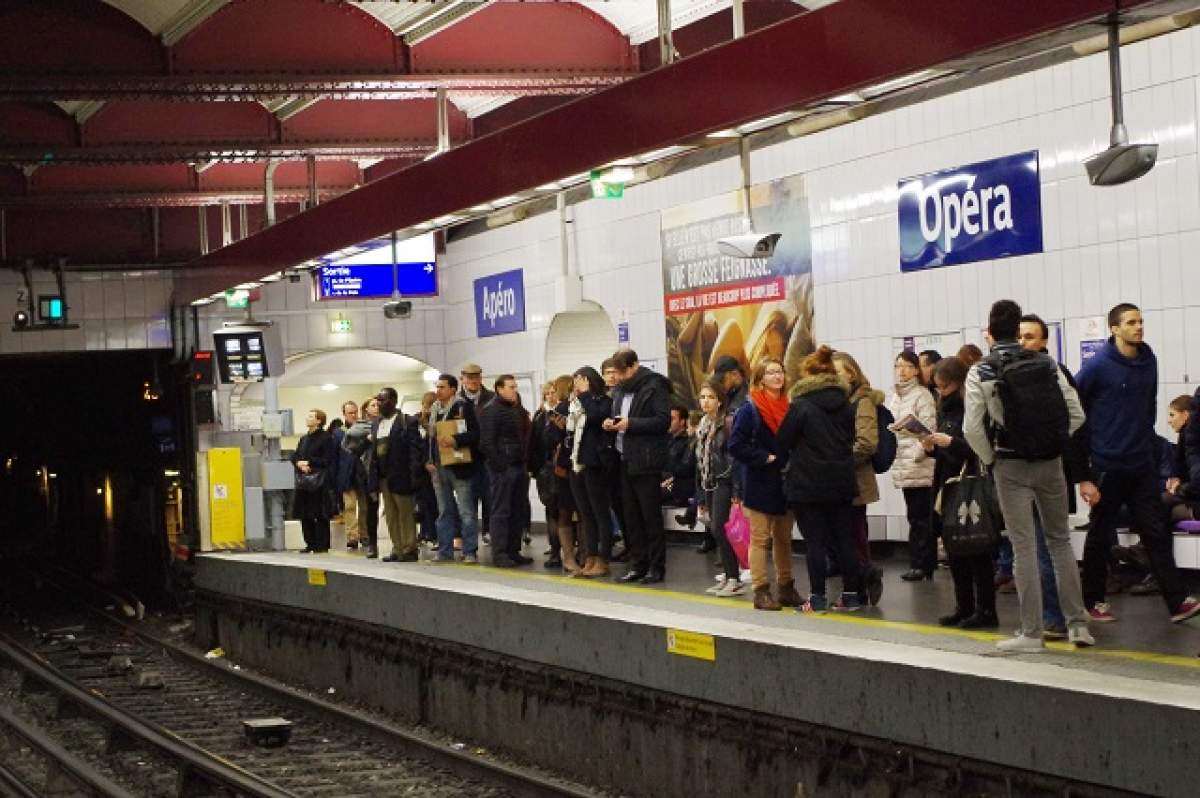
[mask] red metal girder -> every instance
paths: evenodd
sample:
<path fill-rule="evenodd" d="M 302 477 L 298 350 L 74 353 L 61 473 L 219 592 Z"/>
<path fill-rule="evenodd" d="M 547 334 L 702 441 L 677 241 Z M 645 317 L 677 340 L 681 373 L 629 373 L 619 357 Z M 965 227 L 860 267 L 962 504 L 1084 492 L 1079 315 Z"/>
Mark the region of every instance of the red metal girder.
<path fill-rule="evenodd" d="M 318 187 L 327 186 L 335 186 L 343 189 L 359 185 L 362 181 L 361 171 L 354 162 L 329 160 L 316 163 L 316 175 Z M 280 164 L 275 173 L 276 184 L 285 187 L 307 185 L 307 165 L 301 161 L 289 161 Z"/>
<path fill-rule="evenodd" d="M 134 20 L 107 4 L 93 0 L 0 0 L 0 73 L 8 76 L 25 75 L 43 78 L 49 75 L 92 75 L 117 72 L 134 73 L 159 73 L 165 65 L 165 55 L 161 44 Z"/>
<path fill-rule="evenodd" d="M 570 98 L 560 97 L 521 97 L 473 120 L 473 136 L 478 137 L 492 133 L 543 112 L 570 102 Z"/>
<path fill-rule="evenodd" d="M 672 31 L 672 40 L 676 50 L 681 57 L 689 56 L 732 39 L 732 9 L 725 9 Z M 808 12 L 805 8 L 789 0 L 745 0 L 744 7 L 745 32 L 750 33 L 785 19 Z M 656 38 L 638 45 L 637 50 L 642 70 L 648 70 L 661 66 L 659 43 Z"/>
<path fill-rule="evenodd" d="M 186 164 L 165 164 L 161 165 L 126 165 L 106 166 L 84 165 L 57 165 L 38 168 L 31 177 L 30 188 L 32 194 L 55 194 L 96 193 L 108 191 L 186 191 L 192 188 L 192 172 Z"/>
<path fill-rule="evenodd" d="M 75 145 L 77 140 L 77 132 L 75 120 L 56 106 L 25 103 L 0 103 L 0 149 L 10 145 Z"/>
<path fill-rule="evenodd" d="M 176 191 L 164 190 L 156 191 L 114 190 L 50 194 L 0 195 L 0 207 L 13 208 L 132 208 L 209 206 L 224 203 L 235 205 L 249 205 L 262 202 L 264 192 L 260 190 L 230 188 L 210 191 Z M 275 192 L 276 204 L 297 204 L 308 198 L 307 188 L 286 187 Z M 353 189 L 354 185 L 331 185 L 319 188 L 318 195 L 321 202 L 329 201 Z"/>
<path fill-rule="evenodd" d="M 15 260 L 31 257 L 38 258 L 60 255 L 75 259 L 95 258 L 99 253 L 111 253 L 127 264 L 154 256 L 147 211 L 139 209 L 27 209 L 11 208 L 6 210 L 7 246 L 8 258 Z"/>
<path fill-rule="evenodd" d="M 637 69 L 636 56 L 627 39 L 603 18 L 578 3 L 500 3 L 491 4 L 410 48 L 413 72 L 440 71 L 470 71 L 537 66 L 544 68 L 603 69 L 626 72 Z"/>
<path fill-rule="evenodd" d="M 152 100 L 176 102 L 215 101 L 255 101 L 287 97 L 353 100 L 409 100 L 433 98 L 438 87 L 481 94 L 535 96 L 575 96 L 620 83 L 638 73 L 632 70 L 575 70 L 525 66 L 485 72 L 428 72 L 421 74 L 398 74 L 391 70 L 384 72 L 337 72 L 317 74 L 275 71 L 264 74 L 222 72 L 184 74 L 131 73 L 115 75 L 34 75 L 0 74 L 0 100 L 43 102 L 58 100 Z"/>
<path fill-rule="evenodd" d="M 364 182 L 378 180 L 408 167 L 422 160 L 422 157 L 410 156 L 398 158 L 389 158 L 371 166 L 364 170 Z"/>
<path fill-rule="evenodd" d="M 719 129 L 752 121 L 909 73 L 1103 17 L 1112 10 L 1111 0 L 1075 0 L 1070 3 L 1048 3 L 1043 0 L 1008 0 L 1003 3 L 964 3 L 959 0 L 925 0 L 915 16 L 911 0 L 843 0 L 815 12 L 795 17 L 467 143 L 444 154 L 391 175 L 198 260 L 178 284 L 178 298 L 185 302 L 325 253 L 628 156 L 665 147 Z M 1124 8 L 1159 6 L 1154 0 L 1125 0 Z"/>
<path fill-rule="evenodd" d="M 348 3 L 331 3 L 324 0 L 233 0 L 172 47 L 171 56 L 175 72 L 220 72 L 235 69 L 250 71 L 339 71 L 366 69 L 388 72 L 395 71 L 396 57 L 393 33 L 373 17 Z"/>
<path fill-rule="evenodd" d="M 389 140 L 349 141 L 343 140 L 319 140 L 270 144 L 259 141 L 235 141 L 97 145 L 93 146 L 64 146 L 47 143 L 10 146 L 0 142 L 0 163 L 25 164 L 39 164 L 47 162 L 81 164 L 137 164 L 265 161 L 269 159 L 298 159 L 313 155 L 319 160 L 342 160 L 360 158 L 379 158 L 408 155 L 423 157 L 437 148 L 434 140 Z"/>
<path fill-rule="evenodd" d="M 366 143 L 370 141 L 421 140 L 437 142 L 437 106 L 435 100 L 422 100 L 406 103 L 398 103 L 383 101 L 349 101 L 327 100 L 319 102 L 284 121 L 282 127 L 285 141 L 294 143 L 340 139 Z M 460 141 L 467 139 L 468 118 L 452 104 L 448 111 L 451 140 Z"/>
<path fill-rule="evenodd" d="M 149 101 L 122 101 L 107 103 L 87 121 L 83 128 L 83 142 L 89 145 L 116 144 L 151 144 L 163 142 L 220 142 L 247 141 L 270 142 L 272 115 L 261 104 L 254 102 L 211 103 L 207 102 L 173 103 Z"/>

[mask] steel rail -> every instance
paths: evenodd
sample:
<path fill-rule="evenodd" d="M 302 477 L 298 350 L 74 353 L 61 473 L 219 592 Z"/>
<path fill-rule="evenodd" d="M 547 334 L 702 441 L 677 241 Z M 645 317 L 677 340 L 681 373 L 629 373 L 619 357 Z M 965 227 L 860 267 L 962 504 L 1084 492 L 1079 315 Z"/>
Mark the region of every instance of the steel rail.
<path fill-rule="evenodd" d="M 294 795 L 181 739 L 168 731 L 134 716 L 80 687 L 62 674 L 52 665 L 28 651 L 16 641 L 0 633 L 0 655 L 29 677 L 58 695 L 60 699 L 78 707 L 88 715 L 99 719 L 116 732 L 138 743 L 144 743 L 179 763 L 184 779 L 199 778 L 212 784 L 230 788 L 238 794 L 258 798 L 290 798 Z"/>
<path fill-rule="evenodd" d="M 134 798 L 135 794 L 127 790 L 58 744 L 45 731 L 12 713 L 8 708 L 0 705 L 0 728 L 6 733 L 17 736 L 44 758 L 47 763 L 47 780 L 64 777 L 94 795 L 112 798 Z M 17 795 L 34 797 L 42 795 L 35 785 L 29 784 L 6 766 L 0 766 L 0 789 L 6 789 Z M 46 783 L 45 787 L 48 793 L 50 785 Z"/>

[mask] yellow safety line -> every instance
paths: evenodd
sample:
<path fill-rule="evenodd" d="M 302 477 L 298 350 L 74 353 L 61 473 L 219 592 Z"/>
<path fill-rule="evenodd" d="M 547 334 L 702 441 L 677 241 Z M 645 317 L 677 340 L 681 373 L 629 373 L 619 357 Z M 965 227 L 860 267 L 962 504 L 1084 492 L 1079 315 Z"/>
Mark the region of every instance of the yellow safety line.
<path fill-rule="evenodd" d="M 482 564 L 472 565 L 455 562 L 428 566 L 434 569 L 451 568 L 486 571 L 527 580 L 540 581 L 556 584 L 571 584 L 579 587 L 645 596 L 662 596 L 693 604 L 700 604 L 753 611 L 753 607 L 750 603 L 666 589 L 641 587 L 589 578 L 561 576 L 531 573 L 509 568 L 499 568 Z M 855 625 L 871 628 L 968 639 L 987 642 L 1005 639 L 1009 636 L 994 632 L 966 630 L 912 622 L 889 620 L 841 612 L 832 612 L 807 614 L 785 607 L 782 612 L 801 615 L 814 620 Z M 1078 648 L 1068 642 L 1047 642 L 1047 648 L 1060 652 L 1127 660 L 1195 669 L 1200 669 L 1200 658 L 1123 649 L 1106 649 L 1102 647 Z M 350 554 L 330 552 L 349 559 L 362 559 Z"/>

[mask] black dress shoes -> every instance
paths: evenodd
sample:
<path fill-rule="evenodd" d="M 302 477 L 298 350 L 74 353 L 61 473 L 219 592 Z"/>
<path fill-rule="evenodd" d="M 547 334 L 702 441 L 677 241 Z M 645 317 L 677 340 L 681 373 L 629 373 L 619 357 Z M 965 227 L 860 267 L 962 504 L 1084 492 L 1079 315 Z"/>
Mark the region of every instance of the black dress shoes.
<path fill-rule="evenodd" d="M 519 566 L 517 562 L 507 556 L 498 554 L 492 556 L 492 563 L 493 567 L 502 568 L 513 568 Z"/>
<path fill-rule="evenodd" d="M 929 573 L 919 568 L 914 568 L 901 575 L 901 578 L 905 581 L 912 582 L 916 582 L 928 579 L 928 580 L 932 580 L 932 573 Z"/>
<path fill-rule="evenodd" d="M 638 581 L 642 584 L 652 584 L 664 582 L 665 575 L 663 571 L 651 569 Z"/>
<path fill-rule="evenodd" d="M 378 551 L 376 547 L 372 546 L 367 546 L 366 558 L 370 559 L 374 559 L 378 557 Z"/>
<path fill-rule="evenodd" d="M 646 573 L 636 570 L 631 570 L 617 580 L 618 582 L 627 583 L 641 582 L 646 575 Z"/>
<path fill-rule="evenodd" d="M 965 629 L 993 629 L 998 627 L 999 623 L 997 615 L 993 612 L 978 610 L 958 623 L 958 628 Z"/>

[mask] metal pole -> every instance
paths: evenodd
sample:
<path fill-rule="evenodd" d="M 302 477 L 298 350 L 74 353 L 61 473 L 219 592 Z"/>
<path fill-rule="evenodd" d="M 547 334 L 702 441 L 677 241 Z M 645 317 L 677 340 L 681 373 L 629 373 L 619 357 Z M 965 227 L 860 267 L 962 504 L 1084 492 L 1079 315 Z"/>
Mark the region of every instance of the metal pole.
<path fill-rule="evenodd" d="M 751 178 L 750 151 L 750 143 L 748 137 L 742 136 L 739 141 L 739 162 L 742 179 L 742 202 L 745 226 L 747 230 L 752 229 L 750 196 Z"/>
<path fill-rule="evenodd" d="M 1120 57 L 1119 53 L 1120 43 L 1119 18 L 1113 13 L 1108 22 L 1108 60 L 1110 77 L 1111 99 L 1113 123 L 1110 135 L 1110 146 L 1125 145 L 1128 141 L 1128 136 L 1123 120 L 1123 105 L 1121 79 Z"/>
<path fill-rule="evenodd" d="M 309 208 L 314 207 L 318 204 L 318 190 L 316 168 L 316 158 L 314 154 L 309 154 L 306 159 L 307 165 L 308 203 Z"/>
<path fill-rule="evenodd" d="M 6 210 L 0 207 L 0 261 L 7 261 L 7 235 Z"/>
<path fill-rule="evenodd" d="M 156 206 L 151 208 L 151 216 L 153 247 L 153 256 L 156 261 L 160 257 L 161 245 L 160 208 Z"/>
<path fill-rule="evenodd" d="M 222 233 L 222 247 L 229 246 L 232 242 L 232 223 L 230 206 L 228 202 L 222 202 L 220 206 Z"/>
<path fill-rule="evenodd" d="M 401 295 L 399 290 L 398 269 L 398 235 L 397 231 L 392 231 L 390 238 L 390 244 L 393 285 L 393 290 L 392 295 L 393 299 L 400 299 Z"/>
<path fill-rule="evenodd" d="M 658 14 L 658 38 L 660 50 L 660 64 L 665 65 L 673 62 L 675 50 L 673 44 L 672 21 L 670 0 L 657 0 Z"/>
<path fill-rule="evenodd" d="M 248 207 L 245 203 L 238 206 L 239 210 L 239 240 L 248 236 L 249 235 L 248 226 Z"/>
<path fill-rule="evenodd" d="M 270 159 L 267 163 L 265 171 L 264 196 L 264 204 L 266 219 L 266 226 L 271 228 L 276 222 L 276 217 L 274 201 L 274 174 L 281 162 L 277 159 Z"/>
<path fill-rule="evenodd" d="M 734 40 L 745 36 L 745 28 L 743 0 L 733 0 L 732 5 L 733 36 Z"/>
<path fill-rule="evenodd" d="M 207 214 L 207 207 L 203 205 L 198 207 L 199 231 L 199 236 L 200 250 L 202 255 L 208 254 L 209 250 Z"/>
<path fill-rule="evenodd" d="M 445 86 L 439 86 L 436 91 L 437 119 L 437 151 L 439 154 L 446 151 L 450 148 L 448 124 L 448 100 Z"/>
<path fill-rule="evenodd" d="M 284 504 L 283 492 L 275 490 L 265 492 L 269 534 L 272 550 L 281 551 L 285 549 Z M 264 413 L 277 414 L 279 410 L 278 377 L 267 377 L 263 379 L 264 397 Z M 276 461 L 280 459 L 280 440 L 267 438 L 266 443 L 266 461 Z"/>

